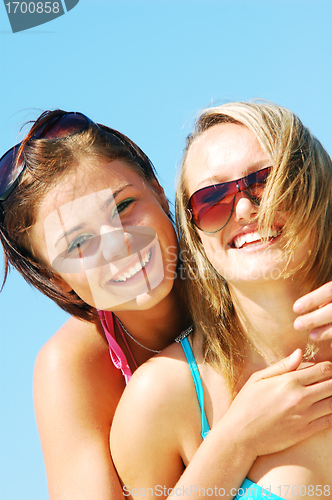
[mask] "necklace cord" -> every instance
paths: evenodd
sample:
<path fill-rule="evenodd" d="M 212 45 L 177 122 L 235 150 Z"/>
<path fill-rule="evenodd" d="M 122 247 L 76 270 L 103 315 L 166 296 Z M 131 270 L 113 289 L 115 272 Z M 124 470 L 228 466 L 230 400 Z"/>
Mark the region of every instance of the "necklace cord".
<path fill-rule="evenodd" d="M 124 326 L 118 317 L 116 317 L 117 320 L 123 331 L 137 344 L 144 349 L 154 353 L 159 353 L 162 351 L 160 350 L 155 350 L 147 347 L 142 344 L 133 337 Z"/>

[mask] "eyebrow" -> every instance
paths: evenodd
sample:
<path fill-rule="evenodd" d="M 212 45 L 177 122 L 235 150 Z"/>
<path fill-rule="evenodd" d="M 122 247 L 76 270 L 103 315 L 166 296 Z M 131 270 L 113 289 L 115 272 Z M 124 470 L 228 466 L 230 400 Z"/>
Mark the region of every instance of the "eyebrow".
<path fill-rule="evenodd" d="M 117 196 L 119 194 L 128 187 L 134 186 L 131 184 L 127 184 L 116 190 L 102 205 L 100 210 L 105 211 L 112 202 Z M 64 231 L 62 235 L 58 238 L 54 246 L 55 247 L 57 246 L 60 241 L 64 238 L 66 238 L 73 233 L 82 229 L 87 225 L 85 222 L 74 227 L 67 231 Z M 61 225 L 64 229 L 64 223 L 60 213 L 59 214 L 59 210 L 57 210 Z"/>
<path fill-rule="evenodd" d="M 115 191 L 113 195 L 108 198 L 103 204 L 101 207 L 101 211 L 105 211 L 111 203 L 117 196 L 119 194 L 128 187 L 133 187 L 133 185 L 131 184 L 126 184 Z"/>

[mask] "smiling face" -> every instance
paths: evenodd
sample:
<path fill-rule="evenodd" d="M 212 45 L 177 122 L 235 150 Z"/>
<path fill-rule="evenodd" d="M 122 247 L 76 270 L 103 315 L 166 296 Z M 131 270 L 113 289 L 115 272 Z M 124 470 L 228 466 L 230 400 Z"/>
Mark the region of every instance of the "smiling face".
<path fill-rule="evenodd" d="M 229 283 L 235 283 L 241 281 L 278 278 L 285 265 L 280 238 L 285 220 L 285 216 L 278 211 L 268 234 L 260 235 L 256 218 L 258 207 L 246 192 L 237 190 L 234 200 L 234 204 L 228 203 L 231 216 L 227 224 L 219 231 L 212 234 L 207 234 L 196 228 L 204 247 L 207 256 L 214 267 Z M 186 163 L 185 178 L 189 197 L 198 190 L 214 184 L 225 183 L 242 178 L 260 170 L 273 166 L 271 159 L 263 150 L 253 133 L 245 126 L 229 123 L 223 123 L 211 127 L 200 135 L 192 144 L 188 152 Z"/>
<path fill-rule="evenodd" d="M 35 224 L 30 231 L 32 245 L 38 257 L 52 267 L 61 278 L 61 285 L 64 290 L 72 289 L 87 303 L 98 309 L 109 310 L 132 310 L 149 308 L 156 304 L 169 293 L 173 285 L 177 254 L 177 242 L 172 224 L 166 214 L 168 206 L 163 190 L 156 181 L 146 182 L 129 164 L 116 160 L 109 163 L 100 161 L 98 165 L 87 162 L 80 164 L 75 172 L 71 171 L 61 182 L 47 194 L 40 204 Z"/>

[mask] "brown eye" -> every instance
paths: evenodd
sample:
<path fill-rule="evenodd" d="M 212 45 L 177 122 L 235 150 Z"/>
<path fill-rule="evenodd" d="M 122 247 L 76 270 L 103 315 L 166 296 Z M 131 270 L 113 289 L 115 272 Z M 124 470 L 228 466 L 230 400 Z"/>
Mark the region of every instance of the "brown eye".
<path fill-rule="evenodd" d="M 111 217 L 112 219 L 118 215 L 119 213 L 119 215 L 124 212 L 125 212 L 128 207 L 135 201 L 135 198 L 129 197 L 131 198 L 127 198 L 116 205 L 116 207 L 112 210 Z"/>

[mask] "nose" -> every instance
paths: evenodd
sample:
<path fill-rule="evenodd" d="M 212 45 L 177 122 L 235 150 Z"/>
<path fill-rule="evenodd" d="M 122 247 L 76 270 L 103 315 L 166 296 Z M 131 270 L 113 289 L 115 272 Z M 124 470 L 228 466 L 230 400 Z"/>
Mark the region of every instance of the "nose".
<path fill-rule="evenodd" d="M 109 262 L 115 261 L 125 257 L 131 254 L 130 249 L 130 245 L 133 243 L 134 239 L 130 233 L 126 232 L 122 229 L 115 228 L 107 225 L 103 225 L 100 229 L 101 241 L 100 245 L 100 249 L 105 260 Z"/>
<path fill-rule="evenodd" d="M 236 221 L 244 225 L 251 222 L 257 212 L 257 206 L 253 203 L 251 199 L 242 192 L 240 192 L 235 196 L 234 207 L 234 216 Z"/>

